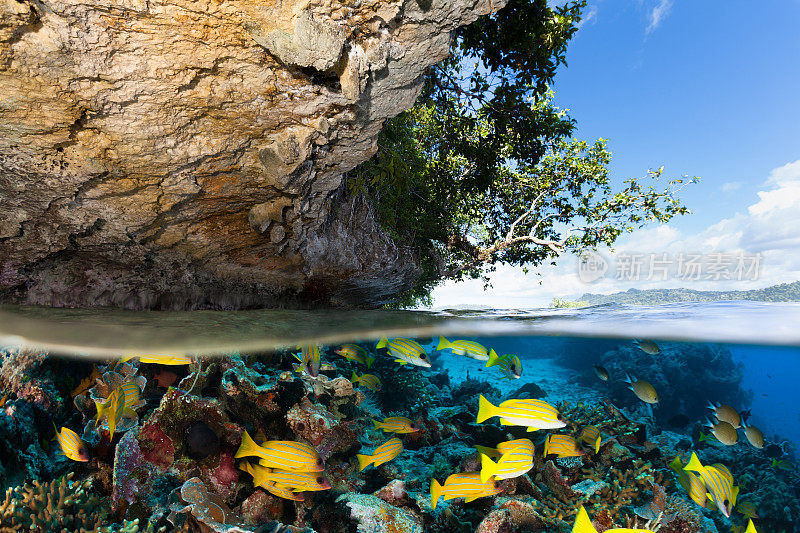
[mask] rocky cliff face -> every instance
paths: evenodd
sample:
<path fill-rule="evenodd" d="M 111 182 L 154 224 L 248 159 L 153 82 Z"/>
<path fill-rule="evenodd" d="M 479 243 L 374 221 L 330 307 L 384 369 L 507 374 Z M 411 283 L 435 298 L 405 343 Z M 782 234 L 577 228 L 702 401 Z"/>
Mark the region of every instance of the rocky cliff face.
<path fill-rule="evenodd" d="M 418 264 L 412 252 L 393 242 L 376 224 L 369 206 L 344 198 L 342 174 L 373 155 L 377 135 L 385 120 L 410 107 L 419 93 L 424 69 L 447 56 L 453 30 L 505 5 L 503 0 L 0 0 L 0 300 L 50 305 L 174 308 L 292 305 L 378 305 L 418 276 Z"/>

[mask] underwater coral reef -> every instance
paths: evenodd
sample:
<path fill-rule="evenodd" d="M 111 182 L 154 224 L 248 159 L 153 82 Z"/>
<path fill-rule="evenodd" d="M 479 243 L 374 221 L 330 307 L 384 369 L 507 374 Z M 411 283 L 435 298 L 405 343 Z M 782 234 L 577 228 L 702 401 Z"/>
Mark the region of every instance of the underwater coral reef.
<path fill-rule="evenodd" d="M 737 435 L 746 429 L 747 392 L 740 391 L 737 370 L 722 346 L 663 343 L 655 355 L 632 343 L 605 350 L 598 358 L 587 357 L 580 372 L 571 370 L 578 358 L 565 358 L 565 365 L 548 376 L 530 353 L 516 353 L 521 378 L 497 366 L 506 355 L 483 353 L 472 344 L 407 342 L 364 343 L 259 354 L 233 354 L 208 360 L 171 360 L 146 357 L 104 362 L 56 358 L 36 351 L 3 350 L 0 383 L 4 395 L 0 415 L 0 479 L 6 496 L 0 504 L 0 531 L 144 531 L 377 533 L 382 532 L 577 532 L 582 520 L 598 532 L 624 527 L 664 533 L 743 531 L 751 518 L 760 532 L 800 531 L 800 479 L 792 444 L 767 440 L 760 448 L 744 439 L 726 446 L 703 424 L 707 415 L 717 413 L 712 425 L 723 423 L 722 407 L 710 412 L 702 398 L 684 392 L 704 388 L 716 401 L 734 405 L 743 413 Z M 72 430 L 88 455 L 69 455 L 69 442 L 55 437 Z M 637 380 L 657 389 L 658 410 L 653 407 Z M 610 377 L 607 381 L 592 372 L 592 364 L 602 365 Z M 621 375 L 637 375 L 628 386 Z"/>

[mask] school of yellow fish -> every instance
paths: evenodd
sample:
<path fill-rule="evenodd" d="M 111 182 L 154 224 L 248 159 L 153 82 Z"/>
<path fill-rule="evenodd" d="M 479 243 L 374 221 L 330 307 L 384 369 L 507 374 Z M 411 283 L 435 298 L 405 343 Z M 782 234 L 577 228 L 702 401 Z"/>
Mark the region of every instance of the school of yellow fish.
<path fill-rule="evenodd" d="M 254 484 L 281 498 L 303 502 L 303 492 L 327 490 L 332 486 L 324 475 L 324 463 L 315 448 L 302 442 L 267 440 L 261 432 L 254 439 L 245 431 L 235 458 L 242 459 L 238 468 L 251 475 Z M 431 507 L 435 509 L 440 499 L 464 498 L 467 502 L 501 493 L 497 481 L 522 476 L 533 468 L 535 445 L 530 439 L 517 439 L 499 443 L 496 447 L 476 446 L 481 462 L 481 471 L 453 473 L 441 484 L 433 478 L 430 487 Z M 678 475 L 679 483 L 695 504 L 704 508 L 712 505 L 728 518 L 735 508 L 749 520 L 745 533 L 757 533 L 751 519 L 758 517 L 754 504 L 747 502 L 737 504 L 738 488 L 729 469 L 721 464 L 703 465 L 693 452 L 686 465 L 678 455 L 668 466 Z M 509 399 L 495 406 L 480 394 L 476 422 L 481 423 L 498 416 L 502 426 L 523 426 L 530 432 L 562 429 L 568 423 L 553 405 L 538 399 Z M 756 448 L 764 448 L 764 438 L 759 430 L 745 421 L 732 406 L 710 403 L 709 435 L 701 434 L 700 441 L 713 439 L 726 446 L 738 442 L 738 429 L 742 429 L 749 443 Z M 373 421 L 374 429 L 395 435 L 370 453 L 356 454 L 359 472 L 371 466 L 376 468 L 398 457 L 404 449 L 402 440 L 398 436 L 417 432 L 421 430 L 410 418 L 396 416 Z M 450 341 L 440 336 L 436 350 L 445 350 L 486 363 L 486 367 L 497 367 L 504 379 L 518 379 L 522 373 L 522 363 L 516 355 L 508 354 L 502 356 L 474 341 L 462 340 Z M 132 408 L 139 400 L 142 392 L 136 383 L 126 382 L 113 389 L 104 402 L 96 402 L 96 426 L 105 420 L 109 440 L 113 440 L 116 428 L 123 417 L 136 415 Z M 603 440 L 600 430 L 594 426 L 586 426 L 576 435 L 550 433 L 544 438 L 543 456 L 555 455 L 559 458 L 581 456 L 589 451 L 598 454 Z M 385 348 L 398 364 L 431 367 L 430 355 L 423 346 L 411 339 L 383 337 L 376 345 L 376 349 Z M 70 428 L 62 427 L 60 433 L 56 428 L 56 437 L 64 455 L 73 461 L 89 461 L 89 450 L 81 438 Z M 296 370 L 317 378 L 321 367 L 321 351 L 319 346 L 311 344 L 298 347 Z M 658 404 L 658 394 L 650 382 L 626 374 L 625 381 L 638 399 L 650 405 Z M 345 344 L 333 352 L 344 358 L 370 368 L 377 357 L 357 344 Z M 121 362 L 137 357 L 141 362 L 174 365 L 191 364 L 195 359 L 182 355 L 143 355 L 123 357 Z M 366 373 L 359 375 L 353 371 L 351 382 L 373 391 L 381 390 L 380 377 Z M 584 508 L 579 508 L 572 533 L 591 533 L 596 531 Z M 72 395 L 81 394 L 90 388 L 99 377 L 96 367 L 90 376 L 76 387 Z M 637 347 L 654 356 L 662 352 L 653 341 L 638 340 Z M 594 369 L 599 379 L 608 381 L 611 374 L 604 368 L 595 364 Z M 646 529 L 611 529 L 605 531 L 625 533 L 648 533 Z"/>

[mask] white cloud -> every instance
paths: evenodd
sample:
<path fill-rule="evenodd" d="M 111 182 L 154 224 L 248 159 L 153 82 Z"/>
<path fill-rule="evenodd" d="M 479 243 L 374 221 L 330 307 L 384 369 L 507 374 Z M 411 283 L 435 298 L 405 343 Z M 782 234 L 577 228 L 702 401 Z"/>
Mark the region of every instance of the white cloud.
<path fill-rule="evenodd" d="M 612 268 L 606 276 L 591 284 L 583 283 L 577 275 L 577 258 L 570 256 L 560 258 L 557 265 L 544 265 L 525 275 L 521 268 L 501 265 L 491 277 L 493 288 L 484 292 L 482 281 L 448 282 L 434 290 L 434 305 L 479 304 L 503 308 L 547 306 L 554 297 L 576 298 L 585 292 L 610 293 L 630 289 L 685 287 L 700 290 L 721 290 L 757 288 L 800 279 L 800 160 L 773 169 L 753 204 L 743 213 L 738 213 L 692 233 L 685 233 L 670 225 L 647 227 L 622 237 L 612 249 L 599 251 L 618 265 L 623 254 L 669 254 L 671 258 L 690 253 L 761 254 L 761 272 L 757 279 L 684 281 L 673 276 L 665 280 L 658 277 L 647 279 L 646 273 L 638 280 L 624 281 L 616 278 Z"/>
<path fill-rule="evenodd" d="M 650 11 L 649 18 L 649 23 L 646 29 L 646 34 L 648 35 L 655 31 L 664 19 L 668 16 L 672 6 L 672 0 L 660 0 L 658 4 Z"/>

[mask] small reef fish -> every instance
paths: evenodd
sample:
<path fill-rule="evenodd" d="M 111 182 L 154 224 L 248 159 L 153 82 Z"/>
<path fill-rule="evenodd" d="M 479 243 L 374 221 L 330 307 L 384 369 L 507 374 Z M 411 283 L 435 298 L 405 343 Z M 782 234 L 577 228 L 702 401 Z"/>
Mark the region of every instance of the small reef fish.
<path fill-rule="evenodd" d="M 375 357 L 371 356 L 365 348 L 355 344 L 344 344 L 340 348 L 334 352 L 348 360 L 363 364 L 368 368 L 371 368 L 371 366 L 375 360 Z"/>
<path fill-rule="evenodd" d="M 488 419 L 496 416 L 501 417 L 501 425 L 515 425 L 529 427 L 528 431 L 534 431 L 538 429 L 558 429 L 566 426 L 566 421 L 556 408 L 544 401 L 536 399 L 514 399 L 505 401 L 498 406 L 492 404 L 481 394 L 479 400 L 479 409 L 477 417 L 477 423 L 481 423 Z"/>
<path fill-rule="evenodd" d="M 286 499 L 296 501 L 304 501 L 304 497 L 302 493 L 298 493 L 294 492 L 289 488 L 282 486 L 278 486 L 268 482 L 260 478 L 259 468 L 264 468 L 257 465 L 253 465 L 245 460 L 238 467 L 249 474 L 253 477 L 253 484 L 256 486 L 260 486 L 274 495 Z"/>
<path fill-rule="evenodd" d="M 112 391 L 105 403 L 95 401 L 97 412 L 95 425 L 99 424 L 100 420 L 105 416 L 107 423 L 111 441 L 113 439 L 117 425 L 122 418 L 126 408 L 125 399 L 125 392 L 121 386 Z"/>
<path fill-rule="evenodd" d="M 282 486 L 279 486 L 268 483 L 265 483 L 259 486 L 263 488 L 272 494 L 281 498 L 290 500 L 295 501 L 304 501 L 304 495 L 300 492 L 294 492 L 287 488 Z"/>
<path fill-rule="evenodd" d="M 583 506 L 581 506 L 578 512 L 572 531 L 572 533 L 598 533 L 598 530 L 594 526 Z M 616 528 L 604 530 L 607 533 L 654 533 L 654 530 L 644 529 Z"/>
<path fill-rule="evenodd" d="M 354 370 L 351 377 L 351 382 L 356 383 L 368 389 L 373 391 L 377 391 L 381 390 L 381 382 L 378 376 L 371 374 L 363 374 L 359 377 Z"/>
<path fill-rule="evenodd" d="M 376 344 L 376 349 L 387 348 L 395 358 L 395 361 L 402 365 L 409 364 L 424 367 L 431 367 L 431 363 L 426 351 L 420 344 L 413 340 L 404 338 L 396 338 L 389 341 L 386 337 L 382 337 L 380 341 Z"/>
<path fill-rule="evenodd" d="M 488 496 L 499 494 L 501 490 L 498 486 L 496 480 L 491 479 L 486 482 L 482 482 L 480 476 L 480 472 L 464 472 L 450 475 L 446 480 L 444 485 L 440 485 L 436 479 L 432 479 L 430 491 L 431 493 L 431 506 L 434 510 L 439 499 L 443 497 L 447 500 L 464 497 L 466 502 L 470 502 L 478 498 Z"/>
<path fill-rule="evenodd" d="M 489 361 L 490 356 L 487 348 L 477 342 L 466 340 L 449 341 L 440 335 L 437 350 L 441 350 L 450 349 L 453 353 L 481 361 Z"/>
<path fill-rule="evenodd" d="M 598 378 L 603 381 L 608 381 L 610 377 L 608 371 L 603 366 L 599 365 L 593 365 L 593 368 Z"/>
<path fill-rule="evenodd" d="M 534 453 L 534 445 L 532 441 L 528 439 L 517 439 L 499 443 L 496 448 L 485 447 L 479 445 L 475 445 L 476 450 L 481 454 L 494 458 L 498 458 L 515 448 L 523 447 L 525 449 L 529 450 L 532 456 Z"/>
<path fill-rule="evenodd" d="M 291 471 L 267 468 L 261 465 L 251 465 L 247 462 L 243 462 L 243 465 L 249 465 L 249 469 L 245 471 L 251 474 L 254 479 L 254 485 L 260 486 L 265 484 L 269 484 L 289 488 L 292 492 L 311 491 L 318 491 L 327 490 L 331 488 L 330 482 L 322 475 L 318 472 L 307 472 Z"/>
<path fill-rule="evenodd" d="M 678 474 L 679 482 L 690 497 L 698 506 L 705 508 L 707 500 L 707 494 L 705 484 L 698 474 L 690 471 L 684 470 L 684 466 L 681 460 L 680 456 L 676 456 L 670 464 L 670 468 Z"/>
<path fill-rule="evenodd" d="M 135 355 L 122 357 L 119 361 L 121 363 L 129 360 L 133 358 L 138 358 L 141 363 L 148 363 L 164 365 L 171 365 L 173 366 L 190 364 L 194 362 L 194 358 L 186 355 L 159 355 L 150 354 L 146 355 Z"/>
<path fill-rule="evenodd" d="M 771 467 L 776 469 L 791 470 L 791 464 L 789 461 L 781 459 L 773 458 L 772 460 Z"/>
<path fill-rule="evenodd" d="M 385 432 L 403 434 L 413 433 L 419 431 L 419 428 L 409 419 L 405 417 L 387 417 L 381 423 L 373 419 L 374 429 L 380 429 Z"/>
<path fill-rule="evenodd" d="M 569 435 L 549 434 L 546 439 L 544 445 L 544 450 L 543 455 L 546 457 L 551 454 L 556 454 L 559 458 L 568 457 L 578 457 L 586 453 L 580 449 L 578 441 L 573 437 Z"/>
<path fill-rule="evenodd" d="M 654 355 L 659 354 L 661 351 L 657 344 L 655 342 L 648 340 L 640 339 L 634 341 L 634 344 L 647 354 Z"/>
<path fill-rule="evenodd" d="M 77 396 L 82 394 L 95 385 L 96 381 L 100 376 L 100 373 L 95 365 L 93 369 L 89 376 L 85 378 L 72 390 L 70 394 L 73 398 Z"/>
<path fill-rule="evenodd" d="M 302 346 L 298 346 L 301 350 L 300 354 L 295 354 L 294 357 L 301 363 L 303 371 L 316 378 L 319 374 L 321 359 L 319 346 L 310 344 L 307 344 Z"/>
<path fill-rule="evenodd" d="M 486 367 L 496 366 L 504 376 L 504 379 L 520 379 L 523 370 L 521 362 L 517 355 L 508 354 L 498 357 L 493 349 L 489 357 Z"/>
<path fill-rule="evenodd" d="M 596 455 L 599 451 L 601 440 L 600 430 L 595 426 L 587 426 L 582 429 L 580 435 L 580 439 L 594 450 Z"/>
<path fill-rule="evenodd" d="M 648 382 L 643 380 L 639 380 L 632 376 L 626 374 L 625 382 L 631 386 L 629 387 L 640 400 L 649 404 L 658 404 L 658 395 L 654 387 Z"/>
<path fill-rule="evenodd" d="M 751 502 L 741 502 L 736 505 L 736 511 L 741 514 L 751 519 L 758 519 L 759 517 L 755 504 Z"/>
<path fill-rule="evenodd" d="M 753 520 L 749 520 L 748 525 L 744 533 L 758 533 L 752 521 Z"/>
<path fill-rule="evenodd" d="M 507 479 L 519 477 L 533 468 L 533 448 L 524 444 L 502 453 L 501 457 L 496 463 L 487 455 L 481 453 L 481 467 L 480 476 L 481 482 L 486 482 L 492 477 L 499 479 Z"/>
<path fill-rule="evenodd" d="M 709 420 L 706 425 L 717 440 L 723 444 L 730 446 L 736 444 L 738 440 L 738 433 L 730 423 L 723 421 L 719 421 L 715 423 L 713 421 Z M 700 440 L 705 440 L 701 434 Z"/>
<path fill-rule="evenodd" d="M 80 462 L 87 462 L 89 459 L 89 454 L 87 446 L 77 434 L 76 432 L 66 427 L 62 427 L 60 434 L 54 424 L 54 429 L 56 429 L 56 437 L 63 453 L 68 458 Z"/>
<path fill-rule="evenodd" d="M 383 464 L 392 460 L 398 456 L 403 450 L 403 446 L 402 442 L 399 438 L 394 437 L 375 449 L 373 453 L 369 455 L 363 454 L 357 454 L 357 458 L 359 465 L 359 471 L 362 471 L 372 463 L 376 468 Z"/>
<path fill-rule="evenodd" d="M 718 421 L 729 423 L 733 428 L 737 429 L 741 427 L 741 418 L 734 408 L 725 404 L 717 404 L 709 401 L 708 407 L 712 412 Z"/>
<path fill-rule="evenodd" d="M 319 472 L 324 470 L 323 462 L 315 449 L 307 444 L 291 441 L 267 441 L 260 445 L 256 444 L 246 430 L 243 435 L 242 442 L 234 457 L 238 458 L 255 456 L 259 458 L 259 464 L 268 468 L 308 472 Z"/>
<path fill-rule="evenodd" d="M 141 390 L 137 384 L 133 382 L 127 382 L 120 385 L 118 389 L 122 391 L 125 410 L 124 415 L 133 417 L 137 416 L 132 410 L 133 406 L 140 402 Z"/>
<path fill-rule="evenodd" d="M 723 515 L 729 517 L 735 504 L 739 488 L 733 485 L 733 478 L 729 470 L 724 465 L 716 464 L 708 466 L 703 466 L 694 452 L 689 462 L 684 468 L 685 470 L 697 472 L 705 484 L 707 490 L 711 495 L 712 500 Z"/>

